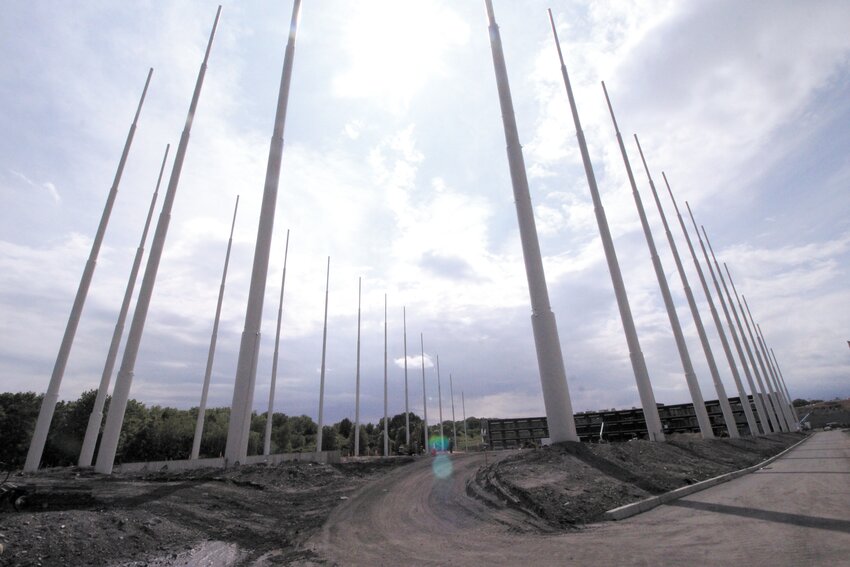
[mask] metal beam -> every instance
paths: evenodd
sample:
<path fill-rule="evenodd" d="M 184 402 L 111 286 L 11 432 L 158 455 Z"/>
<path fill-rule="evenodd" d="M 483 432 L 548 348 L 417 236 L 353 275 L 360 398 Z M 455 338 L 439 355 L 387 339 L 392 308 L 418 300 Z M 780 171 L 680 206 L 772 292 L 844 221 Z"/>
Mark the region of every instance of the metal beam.
<path fill-rule="evenodd" d="M 327 264 L 326 286 L 323 329 L 322 352 L 320 375 L 320 388 L 318 418 L 318 426 L 316 452 L 322 452 L 323 428 L 323 409 L 326 365 L 327 335 L 327 321 L 329 288 L 329 275 L 330 257 L 328 257 Z"/>
<path fill-rule="evenodd" d="M 360 453 L 359 445 L 360 437 L 360 358 L 361 350 L 361 292 L 362 278 L 358 277 L 358 304 L 357 327 L 356 356 L 356 381 L 355 404 L 355 426 L 354 449 L 354 455 L 359 457 Z"/>
<path fill-rule="evenodd" d="M 606 216 L 601 200 L 568 75 L 557 34 L 551 10 L 548 10 L 549 16 L 555 42 L 561 65 L 561 70 L 576 130 L 576 134 L 588 184 L 594 206 L 594 210 L 625 334 L 632 366 L 647 425 L 650 440 L 664 441 L 664 434 L 658 413 L 655 399 L 644 357 L 641 350 L 627 295 L 618 262 Z M 575 432 L 574 420 L 571 420 L 574 436 Z"/>
<path fill-rule="evenodd" d="M 95 466 L 98 473 L 111 474 L 130 390 L 133 381 L 135 365 L 146 320 L 169 225 L 173 206 L 188 145 L 190 134 L 206 71 L 207 65 L 221 10 L 221 5 L 217 10 L 202 64 L 200 68 L 185 124 L 177 149 L 171 175 L 158 221 L 140 289 L 121 364 L 117 377 Z"/>
<path fill-rule="evenodd" d="M 273 422 L 275 392 L 277 375 L 281 329 L 285 285 L 288 256 L 288 248 L 290 232 L 288 228 L 286 235 L 284 263 L 283 267 L 276 328 L 275 345 L 273 357 L 266 424 L 265 429 L 263 455 L 271 455 L 271 438 Z"/>
<path fill-rule="evenodd" d="M 78 465 L 82 467 L 88 467 L 92 464 L 96 442 L 103 422 L 103 411 L 126 320 L 144 252 L 144 247 L 155 207 L 170 147 L 169 143 L 166 148 L 156 184 L 152 197 L 139 245 L 136 252 L 117 321 L 115 327 L 96 396 L 88 422 L 79 458 Z"/>
<path fill-rule="evenodd" d="M 286 46 L 273 131 L 271 140 L 254 256 L 244 328 L 240 344 L 225 454 L 228 463 L 244 462 L 247 453 L 260 343 L 263 306 L 267 277 L 284 142 L 283 136 L 284 132 L 300 11 L 301 0 L 294 0 L 288 40 Z"/>
<path fill-rule="evenodd" d="M 38 471 L 58 398 L 59 391 L 84 305 L 94 272 L 99 253 L 117 194 L 119 185 L 134 136 L 139 116 L 142 108 L 153 71 L 152 67 L 148 73 L 138 105 L 124 145 L 121 157 L 105 204 L 88 259 L 84 268 L 63 337 L 47 390 L 44 395 L 24 466 L 24 472 Z"/>
<path fill-rule="evenodd" d="M 733 341 L 747 381 L 756 403 L 756 410 L 761 419 L 763 432 L 767 432 L 765 410 L 757 394 L 757 390 L 749 370 L 745 355 L 729 310 L 735 308 L 730 299 L 727 307 L 726 298 L 729 294 L 723 275 L 704 227 L 701 228 L 713 260 L 715 271 L 709 262 L 709 268 L 717 290 Z M 753 435 L 759 435 L 759 429 L 755 422 L 755 416 L 750 406 L 746 392 L 740 380 L 740 375 L 737 375 L 736 380 L 743 409 L 751 431 Z M 718 278 L 722 285 L 723 291 L 717 286 Z M 737 374 L 733 370 L 733 377 Z"/>
<path fill-rule="evenodd" d="M 496 23 L 491 0 L 484 0 L 488 16 L 490 41 L 503 124 L 507 147 L 507 153 L 530 297 L 532 314 L 531 319 L 544 403 L 553 441 L 578 441 L 555 316 L 551 311 L 525 166 L 516 122 L 499 29 Z"/>
<path fill-rule="evenodd" d="M 695 412 L 702 436 L 706 438 L 713 438 L 714 434 L 692 363 L 663 267 L 655 245 L 651 230 L 634 177 L 623 141 L 606 87 L 603 81 L 603 90 L 615 130 L 618 143 L 627 173 L 635 203 L 650 253 L 651 261 L 654 269 L 675 341 L 689 391 L 694 404 Z M 636 134 L 635 137 L 650 185 L 654 186 Z"/>
<path fill-rule="evenodd" d="M 691 308 L 712 378 L 716 388 L 721 408 L 730 437 L 739 437 L 727 395 L 723 386 L 704 325 L 697 309 L 695 301 L 691 302 Z M 716 324 L 719 320 L 708 286 L 682 216 L 679 210 L 665 174 L 662 172 L 669 195 L 677 215 L 683 233 L 694 263 L 700 283 L 707 299 L 712 316 Z M 722 332 L 722 328 L 718 326 L 718 330 Z M 694 297 L 691 291 L 691 300 Z"/>
<path fill-rule="evenodd" d="M 429 443 L 427 407 L 427 400 L 425 376 L 424 353 L 424 341 L 423 334 L 420 332 L 421 358 L 422 388 L 423 394 L 423 412 L 424 450 L 426 454 L 429 453 Z"/>
<path fill-rule="evenodd" d="M 744 330 L 746 324 L 747 329 L 752 339 L 752 334 L 746 319 L 743 307 L 727 264 L 724 262 L 724 268 L 735 298 L 737 303 L 737 309 L 733 306 L 733 312 L 735 315 L 751 368 L 756 379 L 760 392 L 759 396 L 765 409 L 771 431 L 765 431 L 766 433 L 773 432 L 778 432 L 781 430 L 780 425 L 769 398 L 765 386 L 758 369 L 756 360 L 751 347 Z M 730 304 L 732 304 L 732 299 L 730 294 Z M 737 315 L 740 310 L 740 317 Z M 740 322 L 742 318 L 744 323 Z M 756 397 L 755 391 L 753 396 Z"/>
<path fill-rule="evenodd" d="M 410 430 L 409 407 L 408 378 L 408 363 L 407 344 L 406 321 L 406 305 L 403 308 L 403 334 L 404 356 L 405 397 L 405 422 L 406 444 L 409 449 L 410 443 Z"/>
<path fill-rule="evenodd" d="M 199 454 L 203 430 L 207 400 L 217 340 L 218 331 L 228 268 L 239 200 L 239 196 L 237 196 L 233 214 L 232 223 L 226 251 L 226 255 L 223 270 L 217 302 L 206 367 L 202 389 L 202 393 L 196 420 L 196 425 L 190 459 L 199 459 Z"/>

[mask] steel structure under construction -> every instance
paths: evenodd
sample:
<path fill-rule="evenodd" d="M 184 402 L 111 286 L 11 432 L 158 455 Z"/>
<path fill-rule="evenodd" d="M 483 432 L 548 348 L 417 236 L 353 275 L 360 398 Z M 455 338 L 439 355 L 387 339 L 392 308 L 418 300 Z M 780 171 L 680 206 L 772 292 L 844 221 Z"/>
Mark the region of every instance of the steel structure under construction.
<path fill-rule="evenodd" d="M 624 410 L 606 410 L 576 413 L 574 417 L 579 437 L 582 442 L 623 441 L 648 438 L 648 433 L 642 408 L 632 408 Z M 546 443 L 549 436 L 546 417 L 505 419 L 486 419 L 481 421 L 482 439 L 488 449 L 504 449 L 537 447 Z M 692 402 L 672 405 L 658 404 L 658 411 L 665 434 L 686 433 L 700 433 L 700 426 Z M 705 405 L 715 437 L 728 437 L 722 410 L 718 400 L 708 400 Z M 738 430 L 745 435 L 749 434 L 746 416 L 739 397 L 734 397 L 729 400 Z M 754 403 L 753 396 L 747 396 L 751 407 Z"/>

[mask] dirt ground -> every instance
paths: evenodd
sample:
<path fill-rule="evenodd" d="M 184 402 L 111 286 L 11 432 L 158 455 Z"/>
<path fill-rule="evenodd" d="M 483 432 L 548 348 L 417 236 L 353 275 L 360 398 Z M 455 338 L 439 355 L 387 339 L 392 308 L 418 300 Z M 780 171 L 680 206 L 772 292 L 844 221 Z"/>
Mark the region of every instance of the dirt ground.
<path fill-rule="evenodd" d="M 31 566 L 77 565 L 136 567 L 171 567 L 181 565 L 310 565 L 324 563 L 303 544 L 322 527 L 332 510 L 361 487 L 416 459 L 408 458 L 365 459 L 334 465 L 288 462 L 275 466 L 257 465 L 224 471 L 217 469 L 176 472 L 124 474 L 106 477 L 78 469 L 59 469 L 11 479 L 33 490 L 24 511 L 0 510 L 0 565 Z M 527 529 L 541 531 L 570 529 L 596 520 L 608 509 L 760 462 L 803 438 L 797 434 L 779 434 L 757 439 L 705 440 L 689 436 L 671 437 L 667 443 L 632 442 L 613 444 L 567 444 L 536 450 L 504 452 L 471 475 L 466 493 L 493 506 L 519 509 L 528 515 Z"/>
<path fill-rule="evenodd" d="M 387 470 L 412 462 L 412 458 L 401 458 L 361 460 L 335 465 L 289 462 L 275 466 L 255 465 L 232 470 L 208 469 L 181 472 L 103 476 L 75 469 L 59 469 L 40 473 L 36 476 L 10 479 L 34 490 L 21 513 L 8 507 L 0 512 L 0 565 L 31 566 L 96 566 L 235 565 L 239 564 L 282 565 L 309 558 L 309 553 L 298 549 L 298 544 L 321 526 L 331 509 L 357 488 Z"/>
<path fill-rule="evenodd" d="M 467 493 L 481 492 L 480 487 L 498 495 L 507 506 L 518 508 L 558 529 L 565 529 L 600 520 L 605 511 L 658 494 L 756 464 L 803 439 L 803 434 L 785 433 L 756 438 L 702 440 L 698 435 L 669 435 L 666 443 L 656 443 L 642 440 L 605 444 L 567 443 L 542 449 L 518 451 L 513 455 L 478 471 L 473 482 L 479 486 Z"/>

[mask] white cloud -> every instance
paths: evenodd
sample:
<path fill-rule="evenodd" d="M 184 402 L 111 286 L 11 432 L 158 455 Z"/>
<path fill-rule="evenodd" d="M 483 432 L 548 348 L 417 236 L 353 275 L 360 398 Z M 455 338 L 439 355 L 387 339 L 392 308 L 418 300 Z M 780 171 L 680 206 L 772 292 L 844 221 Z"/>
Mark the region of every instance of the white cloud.
<path fill-rule="evenodd" d="M 414 95 L 423 88 L 428 81 L 441 74 L 451 51 L 468 43 L 469 29 L 467 25 L 449 6 L 434 3 L 406 3 L 383 1 L 358 6 L 341 35 L 341 44 L 349 59 L 349 66 L 335 77 L 333 83 L 335 95 L 339 97 L 356 97 L 387 105 L 399 112 L 406 109 Z M 437 35 L 432 32 L 437 29 L 441 30 Z"/>
<path fill-rule="evenodd" d="M 331 255 L 327 416 L 347 416 L 352 405 L 357 279 L 363 276 L 364 415 L 382 414 L 383 294 L 389 295 L 391 402 L 400 405 L 401 306 L 406 304 L 410 337 L 424 332 L 427 348 L 439 347 L 442 366 L 466 392 L 469 415 L 542 414 L 524 273 L 485 24 L 479 7 L 445 3 L 356 7 L 339 2 L 321 19 L 305 6 L 293 80 L 269 274 L 257 390 L 258 406 L 265 404 L 286 228 L 292 228 L 281 349 L 279 408 L 316 415 L 326 257 Z M 846 137 L 848 40 L 843 3 L 755 5 L 644 2 L 624 4 L 561 5 L 555 13 L 585 132 L 658 401 L 681 402 L 688 397 L 599 82 L 605 78 L 705 393 L 711 386 L 680 286 L 630 135 L 639 132 L 657 183 L 665 168 L 681 201 L 690 200 L 751 301 L 794 389 L 837 393 L 847 372 L 843 347 L 848 256 Z M 49 9 L 29 4 L 7 11 L 7 28 L 35 32 L 0 34 L 0 51 L 11 64 L 0 73 L 0 99 L 8 110 L 0 119 L 0 171 L 10 172 L 0 188 L 9 205 L 0 214 L 0 307 L 9 315 L 2 324 L 3 368 L 10 389 L 38 388 L 48 374 L 147 68 L 155 69 L 62 392 L 76 397 L 99 371 L 166 141 L 176 143 L 216 6 L 177 4 L 156 12 L 140 7 Z M 213 377 L 213 404 L 229 404 L 251 268 L 288 11 L 287 7 L 225 6 L 195 121 L 131 395 L 152 403 L 197 404 L 234 198 L 241 196 Z M 556 312 L 575 409 L 639 405 L 631 368 L 545 13 L 544 4 L 499 6 L 501 29 L 532 188 L 552 307 Z M 408 362 L 418 369 L 418 345 L 409 345 Z M 698 285 L 688 258 L 683 254 L 692 288 Z"/>

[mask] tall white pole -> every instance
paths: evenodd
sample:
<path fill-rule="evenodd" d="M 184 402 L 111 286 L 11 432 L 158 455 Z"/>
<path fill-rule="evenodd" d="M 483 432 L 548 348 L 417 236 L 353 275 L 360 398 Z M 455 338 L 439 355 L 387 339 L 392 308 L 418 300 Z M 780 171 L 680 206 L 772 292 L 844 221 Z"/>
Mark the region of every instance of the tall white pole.
<path fill-rule="evenodd" d="M 714 266 L 706 259 L 718 296 L 727 321 L 728 327 L 734 343 L 749 385 L 751 390 L 754 394 L 754 400 L 756 390 L 746 362 L 742 347 L 724 296 L 729 294 L 709 239 L 703 225 L 701 226 L 702 232 L 711 254 Z M 751 435 L 759 435 L 759 430 L 750 404 L 735 363 L 733 358 L 730 362 L 741 402 Z M 723 291 L 718 283 L 718 276 L 723 288 Z"/>
<path fill-rule="evenodd" d="M 201 398 L 196 421 L 196 425 L 191 454 L 191 459 L 198 459 L 203 431 L 208 393 L 210 384 L 217 340 L 218 331 L 228 269 L 239 199 L 237 194 L 230 234 L 227 245 L 226 254 L 220 286 L 208 353 Z"/>
<path fill-rule="evenodd" d="M 673 236 L 657 191 L 654 183 L 650 182 L 650 186 L 656 206 L 664 228 L 665 233 L 685 294 L 691 314 L 694 320 L 705 352 L 705 347 L 707 343 L 707 339 L 696 302 L 685 271 L 675 240 Z M 713 360 L 707 352 L 705 357 L 709 360 Z M 638 144 L 641 156 L 643 160 L 642 150 Z"/>
<path fill-rule="evenodd" d="M 60 388 L 81 315 L 94 272 L 97 259 L 104 237 L 128 155 L 134 136 L 138 120 L 153 71 L 152 67 L 148 73 L 140 100 L 128 133 L 122 153 L 91 248 L 72 307 L 48 387 L 43 399 L 24 467 L 24 472 L 33 472 L 38 470 L 57 402 Z"/>
<path fill-rule="evenodd" d="M 606 215 L 601 200 L 587 146 L 557 34 L 551 10 L 549 10 L 549 17 L 561 66 L 561 70 L 576 130 L 576 134 L 588 184 L 594 206 L 594 210 L 624 330 L 637 387 L 643 410 L 649 438 L 654 441 L 664 441 L 665 438 L 646 364 L 640 345 L 618 261 Z"/>
<path fill-rule="evenodd" d="M 774 408 L 780 428 L 785 431 L 791 431 L 790 424 L 787 423 L 787 419 L 781 407 L 782 403 L 778 397 L 771 380 L 770 374 L 763 359 L 757 335 L 755 333 L 756 324 L 751 314 L 745 297 L 741 295 L 746 312 L 743 316 L 744 320 L 748 327 L 753 346 L 766 387 L 766 392 Z M 750 329 L 750 321 L 753 325 Z M 749 314 L 749 321 L 747 316 Z"/>
<path fill-rule="evenodd" d="M 791 408 L 795 418 L 796 423 L 800 426 L 800 419 L 796 409 L 793 404 L 793 401 L 789 391 L 785 380 L 774 351 L 771 346 L 770 351 L 777 370 L 779 373 L 783 388 L 784 388 L 787 398 L 792 401 Z"/>
<path fill-rule="evenodd" d="M 408 364 L 407 345 L 406 322 L 406 305 L 403 308 L 403 323 L 404 365 L 405 389 L 405 421 L 406 443 L 409 450 L 410 442 L 410 431 L 409 408 L 408 383 Z"/>
<path fill-rule="evenodd" d="M 741 321 L 742 318 L 746 324 L 746 316 L 740 298 L 737 293 L 733 279 L 726 263 L 724 263 L 724 268 L 737 303 L 737 310 L 733 307 L 733 312 L 735 316 L 748 357 L 749 362 L 759 388 L 759 393 L 754 392 L 754 396 L 760 399 L 765 409 L 765 413 L 768 419 L 767 423 L 770 429 L 765 428 L 765 433 L 776 432 L 780 432 L 780 427 L 775 413 L 768 397 L 767 392 L 757 367 L 755 356 L 745 333 L 744 325 Z M 733 304 L 731 294 L 730 296 L 730 304 Z M 740 310 L 740 317 L 737 315 Z"/>
<path fill-rule="evenodd" d="M 163 159 L 138 248 L 136 252 L 117 321 L 112 338 L 91 414 L 89 418 L 79 458 L 78 465 L 82 467 L 89 467 L 92 463 L 97 438 L 99 434 L 103 419 L 103 410 L 123 333 L 125 323 L 144 252 L 144 247 L 157 200 L 170 146 L 168 143 Z"/>
<path fill-rule="evenodd" d="M 424 445 L 424 450 L 427 455 L 429 452 L 429 443 L 427 408 L 427 399 L 425 377 L 424 352 L 424 341 L 422 333 L 420 333 L 421 355 L 422 388 L 423 392 L 423 417 Z"/>
<path fill-rule="evenodd" d="M 485 0 L 489 24 L 489 33 L 504 130 L 507 146 L 507 154 L 513 190 L 531 305 L 531 319 L 543 396 L 550 438 L 555 442 L 568 441 L 578 441 L 555 316 L 551 310 L 523 156 L 515 117 L 499 30 L 496 23 L 491 0 Z"/>
<path fill-rule="evenodd" d="M 358 278 L 358 305 L 357 328 L 356 357 L 356 387 L 355 406 L 354 455 L 359 457 L 360 453 L 359 445 L 360 437 L 360 359 L 361 343 L 361 282 L 362 278 Z"/>
<path fill-rule="evenodd" d="M 322 352 L 320 375 L 320 391 L 319 400 L 318 423 L 317 441 L 316 452 L 322 451 L 323 426 L 323 408 L 326 362 L 327 330 L 328 297 L 329 289 L 329 273 L 330 257 L 328 257 L 325 300 L 323 333 Z"/>
<path fill-rule="evenodd" d="M 438 353 L 436 356 L 435 354 L 437 376 L 438 380 L 438 401 L 439 415 L 440 447 L 441 450 L 444 449 L 445 439 L 443 421 L 442 407 L 441 392 L 441 381 L 439 359 Z"/>
<path fill-rule="evenodd" d="M 462 398 L 462 408 L 464 423 L 465 450 L 468 452 L 468 431 L 466 415 L 465 410 L 465 406 L 464 391 L 461 392 Z"/>
<path fill-rule="evenodd" d="M 388 365 L 387 342 L 387 296 L 385 293 L 385 309 L 384 332 L 384 456 L 389 456 L 389 445 L 388 422 Z"/>
<path fill-rule="evenodd" d="M 701 266 L 692 246 L 691 251 L 694 256 L 694 260 L 709 307 L 716 328 L 735 383 L 740 392 L 742 388 L 734 357 L 729 344 L 718 312 L 715 306 L 712 294 L 709 288 Z M 731 437 L 735 438 L 739 437 L 735 419 L 721 382 L 718 393 L 730 433 Z M 710 272 L 716 291 L 720 295 L 720 288 L 715 278 L 705 245 L 700 234 L 691 209 L 687 200 L 685 203 L 694 227 L 705 262 Z M 725 413 L 728 408 L 729 416 Z M 734 428 L 735 434 L 731 434 Z"/>
<path fill-rule="evenodd" d="M 301 1 L 294 0 L 288 41 L 286 46 L 272 138 L 270 144 L 269 155 L 255 249 L 249 294 L 244 327 L 239 350 L 225 456 L 228 463 L 244 462 L 247 455 L 252 410 L 260 343 L 263 304 L 266 285 L 284 141 L 283 136 L 285 124 Z"/>
<path fill-rule="evenodd" d="M 671 326 L 688 388 L 691 395 L 697 421 L 703 438 L 713 438 L 714 436 L 710 421 L 687 347 L 663 267 L 655 245 L 651 230 L 633 174 L 628 157 L 605 84 L 602 82 L 603 90 L 615 130 L 618 143 L 632 190 L 635 203 L 650 253 L 652 263 Z M 650 184 L 654 185 L 641 150 L 641 156 Z M 636 134 L 635 139 L 640 147 Z"/>
<path fill-rule="evenodd" d="M 739 437 L 733 414 L 716 363 L 702 320 L 699 316 L 695 302 L 692 308 L 700 337 L 718 397 L 719 402 L 729 436 L 735 438 Z M 662 172 L 663 177 L 687 245 L 696 269 L 699 280 L 709 305 L 712 316 L 722 336 L 722 328 L 719 324 L 719 319 L 703 272 L 682 216 L 680 212 L 665 174 Z"/>
<path fill-rule="evenodd" d="M 288 247 L 290 232 L 288 228 L 286 235 L 284 263 L 283 266 L 282 277 L 277 318 L 275 341 L 275 345 L 273 357 L 267 416 L 265 430 L 263 455 L 271 455 L 271 437 L 273 425 L 274 405 L 279 354 L 284 294 L 288 256 Z"/>
<path fill-rule="evenodd" d="M 207 65 L 221 10 L 219 5 L 204 56 L 197 79 L 186 121 L 177 149 L 169 182 L 164 199 L 142 281 L 121 364 L 116 381 L 95 466 L 96 471 L 105 474 L 111 474 L 119 440 L 120 433 L 134 375 L 134 370 L 146 319 L 167 234 L 172 210 L 188 145 L 190 134 L 206 71 Z"/>
<path fill-rule="evenodd" d="M 780 426 L 786 431 L 791 431 L 791 424 L 782 408 L 783 402 L 775 388 L 772 382 L 770 372 L 766 362 L 762 355 L 763 347 L 759 342 L 759 337 L 755 334 L 756 324 L 749 308 L 746 298 L 742 294 L 742 298 L 750 322 L 752 322 L 752 328 L 751 335 L 757 359 L 759 363 L 761 371 L 768 389 L 769 396 L 773 403 L 775 411 L 778 415 Z M 747 316 L 743 317 L 747 322 Z"/>
<path fill-rule="evenodd" d="M 455 415 L 455 409 L 453 393 L 453 384 L 452 375 L 450 372 L 450 395 L 451 399 L 452 419 L 453 444 L 453 448 L 457 450 L 457 437 Z"/>
<path fill-rule="evenodd" d="M 773 381 L 773 385 L 782 404 L 782 408 L 785 414 L 788 423 L 791 430 L 796 430 L 796 420 L 792 410 L 792 405 L 790 400 L 786 395 L 781 384 L 778 373 L 772 362 L 760 325 L 756 324 L 757 333 L 759 341 L 766 364 Z"/>

